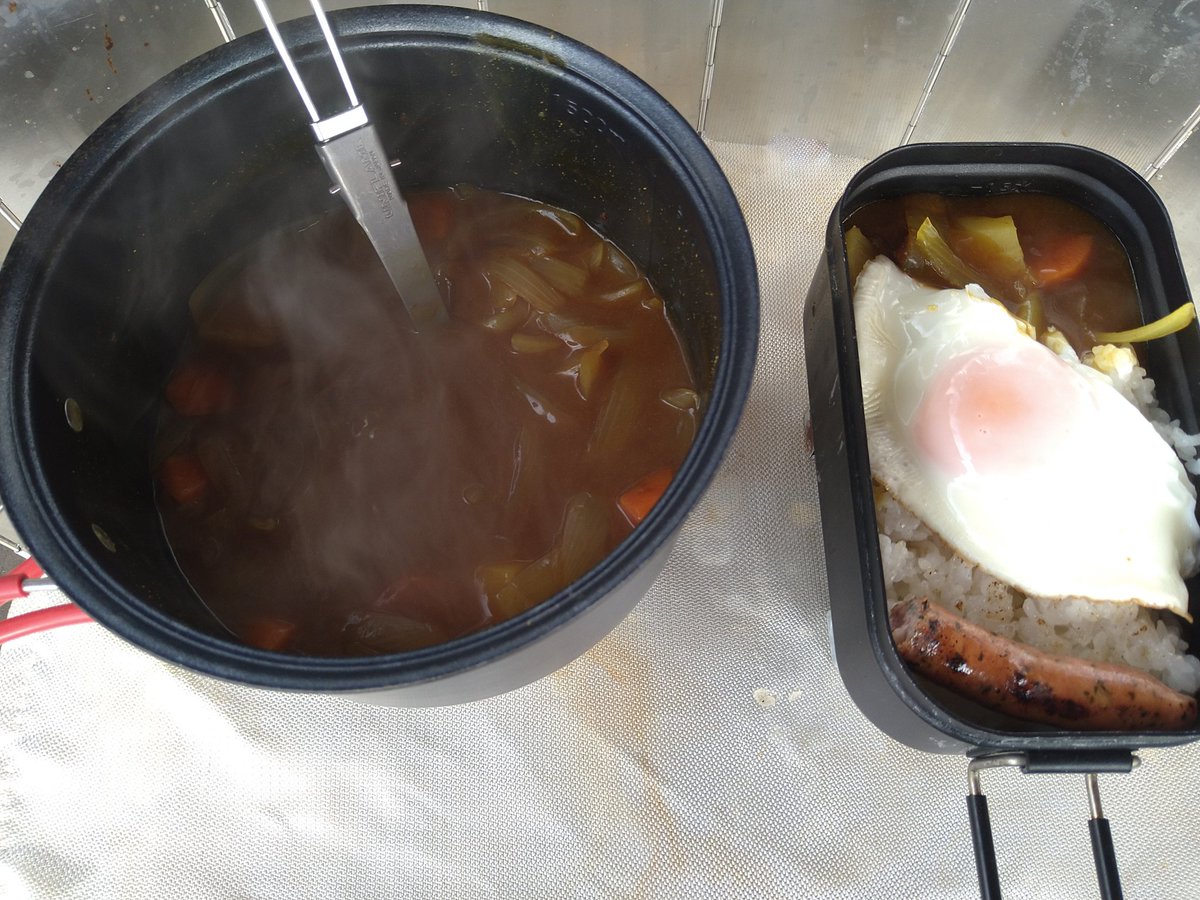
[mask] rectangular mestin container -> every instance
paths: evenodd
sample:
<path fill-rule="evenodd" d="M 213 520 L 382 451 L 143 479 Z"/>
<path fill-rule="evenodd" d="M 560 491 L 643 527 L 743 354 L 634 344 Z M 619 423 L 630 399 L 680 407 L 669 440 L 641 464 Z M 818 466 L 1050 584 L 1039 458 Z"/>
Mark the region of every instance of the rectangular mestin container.
<path fill-rule="evenodd" d="M 870 202 L 918 192 L 971 196 L 1044 192 L 1072 202 L 1105 223 L 1129 256 L 1145 322 L 1164 315 L 1190 297 L 1167 213 L 1154 191 L 1135 171 L 1106 155 L 1083 147 L 1058 144 L 924 144 L 890 150 L 860 171 L 850 182 L 829 218 L 825 256 L 815 274 L 804 309 L 805 351 L 828 576 L 836 663 L 855 704 L 885 733 L 914 748 L 934 752 L 1025 752 L 1055 768 L 1126 768 L 1134 748 L 1183 744 L 1200 736 L 1200 728 L 1170 732 L 1083 732 L 1032 724 L 986 710 L 912 674 L 898 654 L 889 630 L 866 437 L 852 299 L 842 224 L 851 213 Z M 1195 322 L 1183 332 L 1143 345 L 1140 360 L 1156 383 L 1159 404 L 1191 434 L 1200 430 L 1200 331 Z M 1200 578 L 1188 582 L 1190 612 L 1200 619 Z M 1196 629 L 1188 632 L 1190 651 L 1196 653 Z"/>

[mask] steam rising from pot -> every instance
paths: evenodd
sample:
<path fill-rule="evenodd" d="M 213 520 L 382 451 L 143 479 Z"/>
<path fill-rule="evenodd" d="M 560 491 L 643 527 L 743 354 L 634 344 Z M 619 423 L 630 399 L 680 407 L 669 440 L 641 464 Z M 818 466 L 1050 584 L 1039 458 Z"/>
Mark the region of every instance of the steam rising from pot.
<path fill-rule="evenodd" d="M 187 304 L 196 323 L 195 341 L 165 388 L 169 406 L 154 458 L 166 531 L 185 573 L 221 620 L 251 644 L 327 655 L 415 649 L 519 614 L 582 576 L 646 515 L 666 487 L 693 439 L 699 401 L 661 300 L 625 254 L 566 210 L 464 186 L 452 191 L 423 192 L 409 199 L 432 259 L 448 284 L 454 321 L 415 334 L 368 240 L 343 211 L 269 237 L 211 274 Z"/>

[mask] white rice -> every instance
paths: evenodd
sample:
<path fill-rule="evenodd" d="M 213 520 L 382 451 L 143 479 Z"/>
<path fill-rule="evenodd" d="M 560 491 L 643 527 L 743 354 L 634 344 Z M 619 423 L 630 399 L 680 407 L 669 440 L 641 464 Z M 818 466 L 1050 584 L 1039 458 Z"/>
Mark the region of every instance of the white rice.
<path fill-rule="evenodd" d="M 1172 614 L 1144 608 L 1135 604 L 1094 601 L 1079 598 L 1051 599 L 1026 596 L 957 556 L 911 512 L 886 491 L 877 488 L 876 503 L 882 560 L 889 604 L 912 598 L 927 597 L 994 633 L 1052 653 L 1131 666 L 1150 673 L 1175 689 L 1190 694 L 1200 691 L 1200 660 L 1187 654 L 1179 620 Z M 1175 447 L 1188 472 L 1200 473 L 1200 459 L 1196 459 L 1200 436 L 1190 436 L 1155 403 L 1153 382 L 1128 354 L 1119 351 L 1110 358 L 1104 353 L 1089 363 L 1108 376 L 1118 390 L 1147 416 L 1162 436 Z"/>
<path fill-rule="evenodd" d="M 1155 383 L 1137 363 L 1132 350 L 1105 345 L 1087 356 L 1086 362 L 1106 376 L 1115 389 L 1138 408 L 1153 425 L 1160 435 L 1172 446 L 1190 474 L 1200 475 L 1200 459 L 1197 455 L 1200 444 L 1200 435 L 1190 435 L 1157 404 L 1155 393 Z"/>

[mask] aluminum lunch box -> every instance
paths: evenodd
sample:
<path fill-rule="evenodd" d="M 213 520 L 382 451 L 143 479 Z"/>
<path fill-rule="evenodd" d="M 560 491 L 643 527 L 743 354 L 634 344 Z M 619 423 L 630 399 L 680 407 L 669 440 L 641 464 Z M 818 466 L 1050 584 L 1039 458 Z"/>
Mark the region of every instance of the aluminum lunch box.
<path fill-rule="evenodd" d="M 1015 764 L 1025 771 L 1088 772 L 1094 789 L 1094 773 L 1128 771 L 1136 762 L 1135 749 L 1183 744 L 1200 737 L 1200 728 L 1168 732 L 1084 732 L 1028 723 L 980 707 L 912 674 L 897 652 L 890 633 L 874 504 L 843 223 L 852 212 L 871 202 L 917 192 L 972 196 L 1046 192 L 1076 204 L 1103 222 L 1123 245 L 1132 268 L 1144 322 L 1160 317 L 1190 296 L 1168 216 L 1153 189 L 1133 169 L 1098 151 L 1064 144 L 928 144 L 905 146 L 883 154 L 856 174 L 834 207 L 828 223 L 825 255 L 818 267 L 805 302 L 804 329 L 813 444 L 819 481 L 835 660 L 855 705 L 884 733 L 916 749 L 942 753 L 964 752 L 973 759 L 969 794 L 983 896 L 999 896 L 985 806 L 978 784 L 978 768 Z M 1190 433 L 1200 431 L 1200 330 L 1195 322 L 1182 332 L 1144 345 L 1140 360 L 1156 384 L 1159 404 Z M 1200 617 L 1200 578 L 1188 581 L 1190 612 Z M 1112 857 L 1110 844 L 1096 855 L 1102 886 Z M 1196 628 L 1190 625 L 1189 652 L 1197 650 Z M 1114 862 L 1109 875 L 1119 891 Z"/>

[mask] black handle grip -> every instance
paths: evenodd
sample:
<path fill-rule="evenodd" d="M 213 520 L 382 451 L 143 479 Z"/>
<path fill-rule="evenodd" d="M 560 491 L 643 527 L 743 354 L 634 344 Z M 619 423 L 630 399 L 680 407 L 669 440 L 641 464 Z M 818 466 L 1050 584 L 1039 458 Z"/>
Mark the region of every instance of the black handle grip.
<path fill-rule="evenodd" d="M 981 794 L 968 794 L 967 801 L 974 853 L 980 889 L 981 900 L 1000 900 L 1001 896 L 992 831 L 986 797 Z"/>
<path fill-rule="evenodd" d="M 1123 900 L 1123 896 L 1111 834 L 1110 826 L 1108 818 L 1101 817 L 1089 819 L 1089 828 L 1101 900 Z"/>

